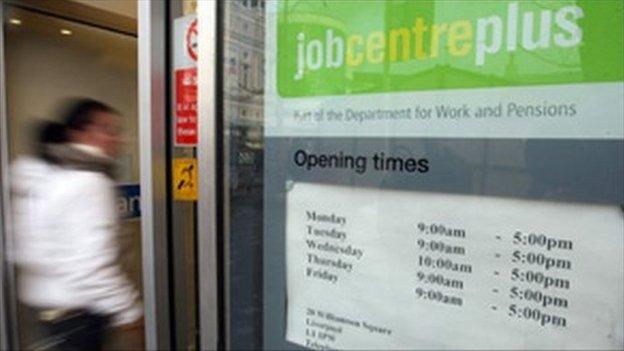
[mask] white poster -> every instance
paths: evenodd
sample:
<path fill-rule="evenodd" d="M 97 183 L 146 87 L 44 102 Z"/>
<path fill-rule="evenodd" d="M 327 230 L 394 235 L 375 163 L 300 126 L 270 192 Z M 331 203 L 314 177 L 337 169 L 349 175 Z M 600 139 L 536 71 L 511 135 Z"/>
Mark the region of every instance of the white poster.
<path fill-rule="evenodd" d="M 293 183 L 287 197 L 286 257 L 287 273 L 287 340 L 314 349 L 620 349 L 624 346 L 624 283 L 623 279 L 624 213 L 619 206 L 585 205 L 477 196 L 361 188 L 305 183 Z"/>

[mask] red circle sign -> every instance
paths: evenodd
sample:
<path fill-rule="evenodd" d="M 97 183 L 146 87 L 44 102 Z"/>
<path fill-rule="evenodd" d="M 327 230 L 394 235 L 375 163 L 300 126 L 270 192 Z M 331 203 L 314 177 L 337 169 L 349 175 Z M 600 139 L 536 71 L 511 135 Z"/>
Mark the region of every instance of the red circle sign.
<path fill-rule="evenodd" d="M 197 61 L 197 39 L 198 35 L 197 22 L 196 18 L 190 25 L 187 30 L 186 35 L 186 47 L 188 55 L 195 61 Z"/>

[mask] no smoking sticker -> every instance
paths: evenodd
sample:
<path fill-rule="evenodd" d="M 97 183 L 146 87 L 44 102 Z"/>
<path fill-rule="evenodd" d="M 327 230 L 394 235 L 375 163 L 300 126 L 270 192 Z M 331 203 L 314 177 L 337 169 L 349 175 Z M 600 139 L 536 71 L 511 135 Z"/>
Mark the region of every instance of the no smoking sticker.
<path fill-rule="evenodd" d="M 197 23 L 197 19 L 195 19 L 190 25 L 186 31 L 185 40 L 187 53 L 193 61 L 197 61 L 197 40 L 198 36 Z"/>

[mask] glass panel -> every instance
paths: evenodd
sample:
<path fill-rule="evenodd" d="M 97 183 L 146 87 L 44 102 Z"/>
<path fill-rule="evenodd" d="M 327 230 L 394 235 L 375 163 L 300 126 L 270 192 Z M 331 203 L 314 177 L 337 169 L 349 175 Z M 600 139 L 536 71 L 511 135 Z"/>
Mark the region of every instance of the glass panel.
<path fill-rule="evenodd" d="M 223 70 L 224 161 L 225 189 L 224 217 L 225 225 L 225 289 L 227 346 L 232 349 L 257 349 L 262 347 L 262 313 L 263 283 L 262 254 L 263 172 L 263 160 L 264 142 L 263 138 L 264 94 L 264 1 L 229 1 L 224 3 Z"/>
<path fill-rule="evenodd" d="M 5 8 L 4 31 L 9 139 L 9 157 L 13 161 L 36 154 L 34 139 L 34 126 L 44 120 L 59 120 L 60 110 L 67 98 L 86 97 L 99 100 L 118 110 L 122 118 L 123 141 L 117 162 L 116 182 L 118 190 L 116 205 L 121 219 L 119 237 L 120 254 L 118 263 L 138 293 L 142 291 L 141 229 L 140 224 L 137 95 L 137 38 L 2 4 Z M 40 305 L 37 310 L 20 303 L 18 317 L 21 346 L 28 349 L 41 347 L 43 333 L 38 324 Z M 118 329 L 111 329 L 106 348 L 138 349 L 142 346 L 143 329 L 135 329 L 131 332 L 123 332 Z"/>
<path fill-rule="evenodd" d="M 624 9 L 622 3 L 581 1 L 378 1 L 238 0 L 223 4 L 223 84 L 225 212 L 225 265 L 226 339 L 230 348 L 303 349 L 615 349 L 624 346 L 624 210 Z"/>

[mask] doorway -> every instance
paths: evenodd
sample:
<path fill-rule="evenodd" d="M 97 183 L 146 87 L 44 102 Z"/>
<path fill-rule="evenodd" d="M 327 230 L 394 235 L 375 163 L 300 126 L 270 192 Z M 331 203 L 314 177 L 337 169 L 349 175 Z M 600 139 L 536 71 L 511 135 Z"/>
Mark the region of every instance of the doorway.
<path fill-rule="evenodd" d="M 31 129 L 38 121 L 56 119 L 57 111 L 66 98 L 85 97 L 99 100 L 115 108 L 123 116 L 124 144 L 117 166 L 118 208 L 123 219 L 120 224 L 121 263 L 126 275 L 138 291 L 142 291 L 142 261 L 139 192 L 139 162 L 137 80 L 137 43 L 136 32 L 120 29 L 102 22 L 94 23 L 69 18 L 66 14 L 85 8 L 91 15 L 101 13 L 103 18 L 120 18 L 118 14 L 111 14 L 102 9 L 88 8 L 79 3 L 63 2 L 66 6 L 73 6 L 62 13 L 46 7 L 41 8 L 26 6 L 20 2 L 3 3 L 3 38 L 6 115 L 6 137 L 3 141 L 5 156 L 3 170 L 18 157 L 33 154 Z M 9 291 L 7 305 L 10 309 L 13 343 L 22 348 L 36 348 L 41 336 L 32 311 L 16 302 L 14 281 L 19 272 L 8 266 L 9 277 L 5 291 Z M 106 348 L 119 349 L 136 349 L 141 342 L 142 332 L 131 335 L 113 332 Z M 126 27 L 129 19 L 125 18 L 123 23 Z M 3 176 L 3 186 L 8 182 Z"/>

